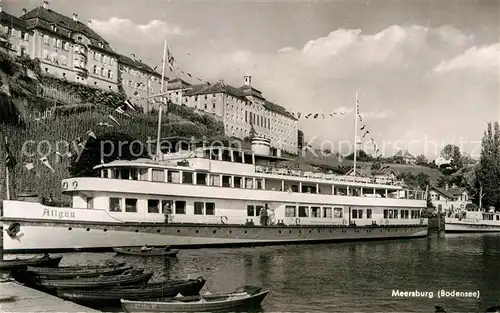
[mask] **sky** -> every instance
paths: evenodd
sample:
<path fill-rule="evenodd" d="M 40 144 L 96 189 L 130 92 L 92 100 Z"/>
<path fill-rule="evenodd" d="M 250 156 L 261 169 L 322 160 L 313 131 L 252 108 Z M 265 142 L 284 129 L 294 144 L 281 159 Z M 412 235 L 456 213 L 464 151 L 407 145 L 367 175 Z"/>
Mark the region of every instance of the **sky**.
<path fill-rule="evenodd" d="M 242 86 L 244 74 L 252 75 L 252 86 L 260 90 L 267 99 L 295 112 L 328 114 L 333 111 L 346 111 L 346 115 L 315 119 L 299 119 L 299 127 L 313 147 L 348 153 L 354 140 L 355 96 L 358 91 L 359 110 L 364 122 L 358 121 L 358 129 L 366 125 L 358 134 L 362 141 L 361 148 L 371 153 L 373 138 L 382 154 L 389 157 L 400 149 L 408 149 L 413 155 L 424 154 L 430 159 L 435 158 L 446 144 L 455 144 L 475 158 L 480 154 L 480 141 L 488 122 L 500 121 L 500 0 L 443 0 L 425 1 L 415 0 L 268 1 L 154 1 L 150 0 L 58 1 L 53 0 L 48 2 L 51 9 L 70 16 L 76 12 L 83 23 L 91 20 L 91 27 L 107 40 L 119 52 L 126 55 L 132 54 L 154 67 L 161 64 L 163 44 L 166 39 L 179 69 L 209 81 L 223 80 L 237 87 Z M 42 3 L 38 0 L 3 0 L 4 11 L 20 16 L 23 8 L 30 9 Z M 171 77 L 178 76 L 192 83 L 200 83 L 178 71 L 166 73 Z M 366 130 L 371 131 L 362 139 Z"/>

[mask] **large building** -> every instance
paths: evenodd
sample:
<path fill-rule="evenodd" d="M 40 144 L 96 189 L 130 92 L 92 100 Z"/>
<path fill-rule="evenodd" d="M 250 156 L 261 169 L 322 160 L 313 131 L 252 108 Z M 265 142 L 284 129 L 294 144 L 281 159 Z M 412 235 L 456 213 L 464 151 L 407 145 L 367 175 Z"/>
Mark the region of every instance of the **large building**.
<path fill-rule="evenodd" d="M 70 81 L 88 85 L 107 90 L 118 91 L 120 84 L 131 101 L 145 110 L 157 110 L 161 98 L 148 98 L 161 92 L 161 75 L 154 69 L 138 60 L 134 56 L 130 57 L 117 53 L 108 42 L 91 29 L 91 23 L 82 23 L 75 12 L 71 18 L 49 9 L 49 1 L 44 1 L 43 5 L 28 11 L 24 10 L 19 18 L 2 11 L 0 5 L 0 25 L 6 39 L 9 52 L 18 55 L 28 55 L 32 58 L 39 58 L 42 72 Z M 192 85 L 181 79 L 166 80 L 165 86 L 170 98 L 174 103 L 182 104 L 219 117 L 224 122 L 226 135 L 242 139 L 249 137 L 252 126 L 257 134 L 269 138 L 273 147 L 296 155 L 298 146 L 298 138 L 297 119 L 283 107 L 269 101 L 251 83 L 251 76 L 245 75 L 243 87 L 237 88 L 221 82 L 213 84 Z"/>
<path fill-rule="evenodd" d="M 237 88 L 226 84 L 222 81 L 212 84 L 190 85 L 183 81 L 179 81 L 177 86 L 169 83 L 170 97 L 174 103 L 184 104 L 189 107 L 221 117 L 224 123 L 226 135 L 243 139 L 250 136 L 252 126 L 257 134 L 271 140 L 271 146 L 293 154 L 297 154 L 298 142 L 298 120 L 284 108 L 265 99 L 259 90 L 251 86 L 251 76 L 247 75 L 244 78 L 244 86 Z"/>

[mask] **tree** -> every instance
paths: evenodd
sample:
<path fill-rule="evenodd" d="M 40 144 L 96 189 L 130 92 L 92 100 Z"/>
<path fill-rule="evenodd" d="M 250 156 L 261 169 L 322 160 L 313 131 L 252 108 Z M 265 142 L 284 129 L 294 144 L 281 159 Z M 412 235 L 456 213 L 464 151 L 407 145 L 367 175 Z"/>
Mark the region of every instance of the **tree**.
<path fill-rule="evenodd" d="M 378 161 L 373 162 L 371 166 L 371 170 L 380 170 L 382 168 L 382 164 L 381 162 L 377 160 Z"/>
<path fill-rule="evenodd" d="M 90 136 L 88 141 L 85 144 L 85 149 L 79 148 L 78 150 L 82 152 L 79 158 L 77 154 L 72 157 L 69 169 L 70 174 L 75 177 L 94 177 L 99 176 L 97 172 L 93 170 L 94 166 L 101 164 L 101 160 L 107 163 L 118 159 L 123 160 L 132 160 L 144 157 L 148 157 L 147 147 L 144 143 L 138 144 L 137 143 L 133 144 L 134 140 L 132 137 L 124 133 L 118 132 L 110 132 L 98 136 L 96 140 Z"/>
<path fill-rule="evenodd" d="M 359 150 L 358 149 L 356 159 L 357 157 L 357 161 L 362 162 L 369 162 L 373 161 L 373 157 L 369 155 L 364 151 L 363 150 Z M 350 160 L 354 160 L 354 153 L 352 153 L 345 157 L 345 159 Z"/>
<path fill-rule="evenodd" d="M 441 153 L 441 157 L 448 160 L 451 160 L 451 167 L 456 170 L 462 168 L 463 165 L 462 160 L 460 149 L 457 145 L 448 144 L 442 149 Z"/>
<path fill-rule="evenodd" d="M 426 157 L 422 154 L 421 154 L 416 157 L 416 164 L 419 165 L 427 165 L 428 163 L 428 161 Z"/>
<path fill-rule="evenodd" d="M 500 207 L 500 127 L 497 121 L 495 122 L 493 128 L 491 123 L 489 123 L 482 139 L 481 152 L 477 173 L 478 185 L 482 186 L 484 195 L 483 200 L 483 206 L 491 206 Z"/>
<path fill-rule="evenodd" d="M 411 172 L 404 172 L 397 175 L 397 179 L 402 179 L 406 182 L 405 183 L 412 187 L 418 187 L 422 189 L 426 189 L 427 186 L 430 185 L 430 177 L 427 173 L 420 172 L 417 174 L 415 174 Z"/>

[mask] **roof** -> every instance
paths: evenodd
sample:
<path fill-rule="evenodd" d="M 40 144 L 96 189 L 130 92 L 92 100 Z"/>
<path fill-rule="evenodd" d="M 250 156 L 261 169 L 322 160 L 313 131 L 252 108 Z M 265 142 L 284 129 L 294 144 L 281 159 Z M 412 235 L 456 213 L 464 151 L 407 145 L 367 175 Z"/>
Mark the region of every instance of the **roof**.
<path fill-rule="evenodd" d="M 462 195 L 462 194 L 464 191 L 467 192 L 466 188 L 462 187 L 463 188 L 450 188 L 447 190 L 448 192 L 449 193 L 455 197 Z"/>
<path fill-rule="evenodd" d="M 416 158 L 406 150 L 402 151 L 404 150 L 400 150 L 394 155 L 397 156 L 401 156 L 403 157 Z"/>
<path fill-rule="evenodd" d="M 79 21 L 76 21 L 71 18 L 50 9 L 46 9 L 41 6 L 39 6 L 20 16 L 20 19 L 24 21 L 29 29 L 36 28 L 42 29 L 60 36 L 70 38 L 73 33 L 81 33 L 90 39 L 92 45 L 98 47 L 100 42 L 103 44 L 105 51 L 109 52 L 113 52 L 113 50 L 107 41 L 104 39 L 85 24 Z M 54 32 L 51 27 L 54 24 L 58 26 L 58 30 Z"/>
<path fill-rule="evenodd" d="M 161 75 L 153 69 L 148 65 L 139 61 L 133 59 L 124 55 L 119 55 L 118 58 L 118 62 L 125 65 L 129 66 L 147 73 L 157 75 Z"/>
<path fill-rule="evenodd" d="M 456 198 L 456 196 L 450 193 L 449 194 L 449 189 L 448 191 L 442 188 L 437 187 L 433 186 L 431 186 L 431 190 L 432 189 L 443 195 L 448 198 L 452 199 Z"/>
<path fill-rule="evenodd" d="M 266 100 L 264 103 L 264 107 L 268 110 L 284 116 L 289 118 L 293 120 L 297 120 L 298 119 L 294 116 L 283 107 L 281 106 Z"/>
<path fill-rule="evenodd" d="M 27 30 L 28 28 L 26 23 L 22 20 L 17 17 L 2 11 L 0 14 L 0 24 L 6 25 L 16 29 Z"/>
<path fill-rule="evenodd" d="M 237 89 L 243 91 L 246 96 L 254 96 L 263 100 L 265 100 L 266 99 L 262 96 L 262 92 L 256 88 L 245 85 Z"/>
<path fill-rule="evenodd" d="M 221 93 L 225 93 L 234 97 L 238 98 L 242 100 L 247 101 L 244 93 L 239 89 L 221 82 L 213 84 L 204 84 L 194 85 L 190 86 L 190 90 L 183 94 L 187 95 L 185 96 L 190 96 L 206 94 Z"/>

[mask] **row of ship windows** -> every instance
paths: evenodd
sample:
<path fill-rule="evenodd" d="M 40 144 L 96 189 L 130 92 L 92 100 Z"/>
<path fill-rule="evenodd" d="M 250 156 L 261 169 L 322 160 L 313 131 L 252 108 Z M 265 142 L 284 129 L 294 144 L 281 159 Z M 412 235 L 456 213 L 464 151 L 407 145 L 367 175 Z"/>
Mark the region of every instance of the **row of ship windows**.
<path fill-rule="evenodd" d="M 148 199 L 147 202 L 147 213 L 156 214 L 162 214 L 166 215 L 171 214 L 186 214 L 186 201 L 178 200 L 170 200 Z M 127 198 L 109 197 L 109 212 L 115 212 L 138 213 L 138 199 L 134 198 Z M 215 202 L 210 202 L 194 201 L 194 215 L 215 215 Z M 93 198 L 87 198 L 87 208 L 93 208 Z"/>

